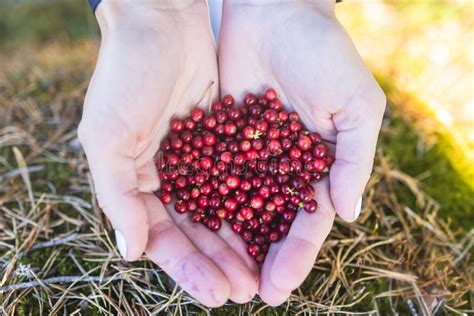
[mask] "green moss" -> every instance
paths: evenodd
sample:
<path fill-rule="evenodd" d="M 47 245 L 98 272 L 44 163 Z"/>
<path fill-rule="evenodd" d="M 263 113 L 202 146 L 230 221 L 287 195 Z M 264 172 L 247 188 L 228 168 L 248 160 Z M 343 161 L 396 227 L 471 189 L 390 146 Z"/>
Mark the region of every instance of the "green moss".
<path fill-rule="evenodd" d="M 381 134 L 380 145 L 385 155 L 391 158 L 392 163 L 398 168 L 411 176 L 415 177 L 427 171 L 429 175 L 421 181 L 421 185 L 425 192 L 441 204 L 440 215 L 458 225 L 468 229 L 474 226 L 473 219 L 471 215 L 474 208 L 474 190 L 472 186 L 472 167 L 467 166 L 463 168 L 466 163 L 462 158 L 462 154 L 458 154 L 459 150 L 452 139 L 442 132 L 438 132 L 433 136 L 438 140 L 432 147 L 421 153 L 417 148 L 420 141 L 420 136 L 416 131 L 412 122 L 406 120 L 395 110 L 392 116 L 390 127 L 392 132 Z M 401 200 L 414 204 L 414 198 L 405 191 L 400 193 Z M 467 173 L 460 173 L 459 169 L 463 170 Z"/>

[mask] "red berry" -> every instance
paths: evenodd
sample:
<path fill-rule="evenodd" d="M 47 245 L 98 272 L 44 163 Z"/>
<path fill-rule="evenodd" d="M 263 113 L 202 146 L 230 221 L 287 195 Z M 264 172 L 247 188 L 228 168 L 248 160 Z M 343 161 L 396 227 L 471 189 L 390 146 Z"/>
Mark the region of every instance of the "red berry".
<path fill-rule="evenodd" d="M 226 184 L 228 187 L 228 188 L 232 190 L 238 188 L 240 185 L 240 178 L 234 175 L 230 175 L 226 180 Z"/>
<path fill-rule="evenodd" d="M 254 217 L 254 212 L 252 208 L 248 207 L 242 207 L 239 211 L 239 216 L 244 220 L 249 220 Z"/>
<path fill-rule="evenodd" d="M 204 111 L 200 108 L 196 107 L 191 112 L 191 119 L 196 122 L 200 122 L 204 117 L 205 115 Z"/>
<path fill-rule="evenodd" d="M 316 211 L 318 206 L 317 202 L 313 199 L 312 200 L 304 204 L 304 210 L 309 213 L 314 213 Z"/>
<path fill-rule="evenodd" d="M 164 191 L 166 192 L 162 192 L 159 197 L 162 202 L 162 203 L 167 204 L 171 203 L 172 199 L 172 196 L 170 192 Z"/>
<path fill-rule="evenodd" d="M 242 136 L 246 139 L 254 139 L 255 137 L 255 130 L 252 126 L 248 126 L 244 128 L 242 132 Z"/>
<path fill-rule="evenodd" d="M 292 121 L 291 123 L 290 121 L 289 127 L 288 125 L 290 131 L 293 132 L 297 132 L 301 130 L 302 128 L 301 124 L 300 123 L 296 121 Z"/>
<path fill-rule="evenodd" d="M 267 145 L 267 147 L 271 154 L 272 153 L 277 154 L 281 152 L 281 145 L 279 141 L 277 140 L 271 140 Z"/>
<path fill-rule="evenodd" d="M 311 139 L 307 136 L 303 135 L 300 135 L 297 142 L 298 146 L 302 151 L 306 151 L 310 149 L 312 144 L 311 141 Z"/>
<path fill-rule="evenodd" d="M 273 127 L 269 129 L 267 133 L 267 138 L 270 139 L 278 139 L 280 135 L 280 132 L 278 128 Z"/>
<path fill-rule="evenodd" d="M 257 257 L 261 252 L 261 250 L 259 246 L 255 244 L 251 244 L 253 245 L 249 245 L 247 250 L 248 254 L 252 257 Z"/>
<path fill-rule="evenodd" d="M 229 211 L 231 212 L 235 211 L 238 205 L 237 201 L 235 199 L 229 198 L 230 199 L 226 199 L 224 203 L 224 207 Z"/>
<path fill-rule="evenodd" d="M 224 133 L 229 136 L 230 136 L 234 135 L 237 131 L 237 126 L 232 122 L 226 122 L 224 126 Z"/>
<path fill-rule="evenodd" d="M 241 118 L 242 114 L 242 112 L 237 108 L 231 108 L 228 112 L 228 116 L 230 119 L 235 121 Z"/>
<path fill-rule="evenodd" d="M 184 121 L 185 128 L 188 130 L 194 130 L 196 127 L 196 123 L 191 119 L 189 118 Z"/>
<path fill-rule="evenodd" d="M 265 92 L 264 96 L 267 101 L 272 101 L 276 99 L 277 95 L 275 90 L 271 88 L 270 88 Z"/>
<path fill-rule="evenodd" d="M 313 150 L 313 156 L 316 158 L 324 158 L 326 155 L 328 151 L 328 148 L 326 144 L 322 143 L 319 143 L 321 144 L 316 145 Z"/>
<path fill-rule="evenodd" d="M 222 103 L 227 107 L 229 107 L 233 105 L 234 103 L 234 98 L 230 95 L 225 95 L 222 100 Z"/>
<path fill-rule="evenodd" d="M 288 235 L 290 229 L 290 225 L 287 223 L 282 222 L 282 223 L 279 224 L 278 227 L 279 232 L 284 236 Z"/>
<path fill-rule="evenodd" d="M 299 114 L 295 112 L 291 112 L 289 115 L 289 120 L 292 121 L 299 121 L 300 119 L 300 118 Z"/>
<path fill-rule="evenodd" d="M 250 93 L 248 93 L 244 98 L 244 104 L 247 105 L 252 105 L 258 102 L 257 98 L 254 94 Z"/>
<path fill-rule="evenodd" d="M 275 110 L 271 109 L 269 109 L 264 112 L 263 117 L 267 122 L 271 124 L 276 122 L 278 119 L 278 114 Z"/>
<path fill-rule="evenodd" d="M 257 121 L 255 125 L 255 129 L 259 130 L 261 133 L 265 133 L 268 129 L 268 123 L 266 121 L 260 120 L 261 121 Z"/>
<path fill-rule="evenodd" d="M 242 232 L 243 228 L 242 223 L 238 222 L 233 222 L 235 223 L 232 223 L 231 227 L 234 232 L 238 234 L 240 234 Z"/>
<path fill-rule="evenodd" d="M 206 132 L 203 137 L 203 143 L 208 146 L 210 146 L 214 145 L 217 141 L 217 139 L 215 135 L 211 133 L 207 132 Z"/>
<path fill-rule="evenodd" d="M 269 234 L 269 238 L 270 242 L 278 242 L 281 238 L 281 236 L 279 232 L 277 231 L 271 231 Z"/>
<path fill-rule="evenodd" d="M 326 168 L 326 162 L 324 160 L 320 159 L 316 159 L 313 163 L 313 167 L 315 171 L 320 173 L 324 171 Z"/>
<path fill-rule="evenodd" d="M 251 208 L 258 209 L 263 207 L 263 199 L 259 196 L 253 196 L 250 201 Z"/>
<path fill-rule="evenodd" d="M 184 128 L 184 121 L 180 119 L 175 118 L 173 119 L 172 119 L 170 123 L 170 127 L 173 132 L 177 133 L 181 132 Z"/>
<path fill-rule="evenodd" d="M 239 149 L 243 152 L 248 152 L 246 151 L 250 150 L 251 146 L 252 146 L 250 141 L 247 139 L 243 140 L 242 140 L 239 145 Z"/>
<path fill-rule="evenodd" d="M 212 219 L 211 217 L 207 223 L 207 227 L 212 231 L 216 231 L 219 230 L 222 225 L 221 219 L 217 218 L 218 217 L 213 217 Z"/>
<path fill-rule="evenodd" d="M 204 123 L 204 127 L 209 130 L 211 130 L 215 128 L 217 124 L 217 121 L 214 115 L 209 115 L 209 116 L 205 118 Z"/>
<path fill-rule="evenodd" d="M 222 102 L 218 101 L 217 101 L 213 103 L 211 107 L 213 112 L 215 113 L 220 111 L 223 110 L 224 106 Z"/>
<path fill-rule="evenodd" d="M 284 122 L 286 122 L 289 118 L 289 116 L 287 112 L 286 111 L 283 111 L 279 112 L 279 121 L 283 123 Z"/>
<path fill-rule="evenodd" d="M 218 188 L 219 195 L 220 194 L 224 196 L 228 195 L 230 191 L 226 183 L 221 183 Z"/>
<path fill-rule="evenodd" d="M 177 213 L 182 214 L 186 212 L 187 212 L 188 208 L 188 202 L 186 201 L 177 201 L 179 202 L 175 203 L 175 209 Z"/>
<path fill-rule="evenodd" d="M 321 135 L 319 133 L 315 132 L 310 132 L 308 135 L 311 140 L 313 144 L 317 144 L 321 143 L 322 139 Z"/>

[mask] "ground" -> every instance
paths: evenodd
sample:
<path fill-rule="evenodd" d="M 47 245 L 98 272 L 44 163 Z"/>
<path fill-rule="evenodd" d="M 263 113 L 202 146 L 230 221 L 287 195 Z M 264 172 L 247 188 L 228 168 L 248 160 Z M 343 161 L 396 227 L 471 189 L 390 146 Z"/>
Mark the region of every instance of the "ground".
<path fill-rule="evenodd" d="M 438 315 L 467 314 L 474 312 L 473 282 L 474 208 L 474 170 L 471 159 L 447 127 L 441 124 L 432 110 L 412 91 L 407 91 L 384 73 L 378 73 L 378 79 L 387 94 L 389 102 L 379 142 L 374 170 L 365 194 L 361 217 L 356 223 L 348 224 L 338 220 L 322 249 L 311 274 L 300 288 L 280 308 L 269 307 L 256 298 L 248 304 L 238 305 L 230 303 L 221 308 L 209 310 L 182 292 L 160 269 L 145 258 L 132 264 L 120 260 L 108 222 L 96 203 L 86 160 L 76 138 L 76 129 L 87 84 L 93 67 L 98 45 L 96 40 L 81 39 L 66 43 L 54 41 L 40 46 L 7 45 L 0 52 L 0 196 L 0 315 L 52 313 L 75 314 L 142 314 L 146 313 L 216 315 L 260 314 L 264 315 L 299 314 L 407 314 L 418 315 L 434 313 Z"/>

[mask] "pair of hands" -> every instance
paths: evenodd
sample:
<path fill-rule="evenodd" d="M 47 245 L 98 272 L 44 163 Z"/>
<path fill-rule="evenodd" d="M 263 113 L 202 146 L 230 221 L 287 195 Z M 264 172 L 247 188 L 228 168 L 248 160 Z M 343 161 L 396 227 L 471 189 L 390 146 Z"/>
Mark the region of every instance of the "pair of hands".
<path fill-rule="evenodd" d="M 102 34 L 102 43 L 95 71 L 86 96 L 83 117 L 79 127 L 79 137 L 87 156 L 94 181 L 99 203 L 115 228 L 118 247 L 125 260 L 137 260 L 144 252 L 185 290 L 203 304 L 211 307 L 223 305 L 229 298 L 238 303 L 248 302 L 258 292 L 262 299 L 270 305 L 280 305 L 310 272 L 320 248 L 331 229 L 336 212 L 346 221 L 354 221 L 360 211 L 360 199 L 371 171 L 377 138 L 385 106 L 385 96 L 359 56 L 347 34 L 335 18 L 333 0 L 291 2 L 225 1 L 217 57 L 209 25 L 208 9 L 204 0 L 182 0 L 184 1 L 128 2 L 102 1 L 96 12 Z M 152 194 L 160 185 L 153 163 L 160 141 L 167 132 L 171 116 L 183 116 L 200 100 L 211 82 L 219 83 L 221 94 L 232 93 L 238 101 L 248 92 L 258 92 L 270 87 L 275 88 L 284 104 L 299 113 L 308 129 L 319 132 L 325 139 L 335 143 L 336 158 L 329 177 L 316 184 L 316 198 L 320 206 L 315 214 L 299 213 L 287 238 L 271 246 L 261 271 L 247 254 L 245 244 L 226 226 L 216 234 L 165 206 Z M 219 88 L 214 83 L 211 99 L 218 98 Z"/>

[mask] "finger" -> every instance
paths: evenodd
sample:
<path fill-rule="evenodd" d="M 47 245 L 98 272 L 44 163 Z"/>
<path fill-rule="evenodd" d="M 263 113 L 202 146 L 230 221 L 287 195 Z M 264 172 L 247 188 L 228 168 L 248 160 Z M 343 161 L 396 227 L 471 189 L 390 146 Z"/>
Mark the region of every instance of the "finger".
<path fill-rule="evenodd" d="M 337 130 L 336 158 L 330 172 L 331 196 L 335 209 L 339 216 L 346 221 L 352 221 L 356 220 L 360 212 L 361 204 L 361 197 L 371 173 L 377 140 L 382 121 L 385 104 L 385 97 L 378 86 L 373 94 L 353 98 L 350 104 L 332 117 Z"/>
<path fill-rule="evenodd" d="M 209 307 L 217 307 L 222 305 L 229 299 L 230 293 L 230 286 L 226 277 L 218 267 L 205 255 L 198 250 L 185 235 L 175 224 L 160 201 L 154 195 L 148 194 L 143 194 L 145 200 L 149 210 L 150 226 L 149 243 L 146 252 L 149 258 L 158 265 L 188 293 L 201 303 Z"/>
<path fill-rule="evenodd" d="M 286 301 L 291 293 L 291 291 L 286 290 L 282 290 L 278 288 L 273 285 L 270 275 L 276 256 L 280 249 L 283 241 L 272 244 L 266 257 L 263 265 L 261 273 L 261 277 L 259 287 L 259 294 L 262 300 L 269 305 L 274 306 L 280 305 Z"/>
<path fill-rule="evenodd" d="M 255 295 L 257 291 L 257 280 L 247 267 L 243 260 L 239 256 L 220 236 L 209 230 L 201 224 L 192 222 L 187 214 L 178 214 L 171 207 L 167 207 L 168 212 L 178 226 L 194 244 L 196 248 L 213 261 L 216 266 L 225 274 L 230 284 L 231 290 L 230 299 L 237 303 L 245 303 L 251 300 Z"/>
<path fill-rule="evenodd" d="M 123 258 L 129 261 L 138 260 L 145 250 L 148 238 L 148 220 L 146 206 L 138 190 L 137 176 L 134 161 L 130 152 L 134 146 L 126 146 L 122 144 L 134 144 L 132 137 L 119 128 L 109 127 L 102 129 L 100 134 L 90 134 L 93 129 L 81 124 L 79 131 L 79 138 L 85 150 L 92 176 L 99 205 L 107 216 L 115 230 L 117 246 Z"/>
<path fill-rule="evenodd" d="M 299 212 L 292 226 L 288 235 L 281 245 L 270 271 L 270 280 L 274 287 L 281 291 L 285 291 L 290 292 L 300 286 L 312 269 L 318 253 L 322 245 L 329 233 L 333 225 L 335 212 L 329 196 L 329 181 L 325 179 L 315 185 L 316 199 L 319 204 L 318 210 L 314 213 L 310 214 L 304 211 Z M 298 253 L 298 256 L 293 255 Z"/>

